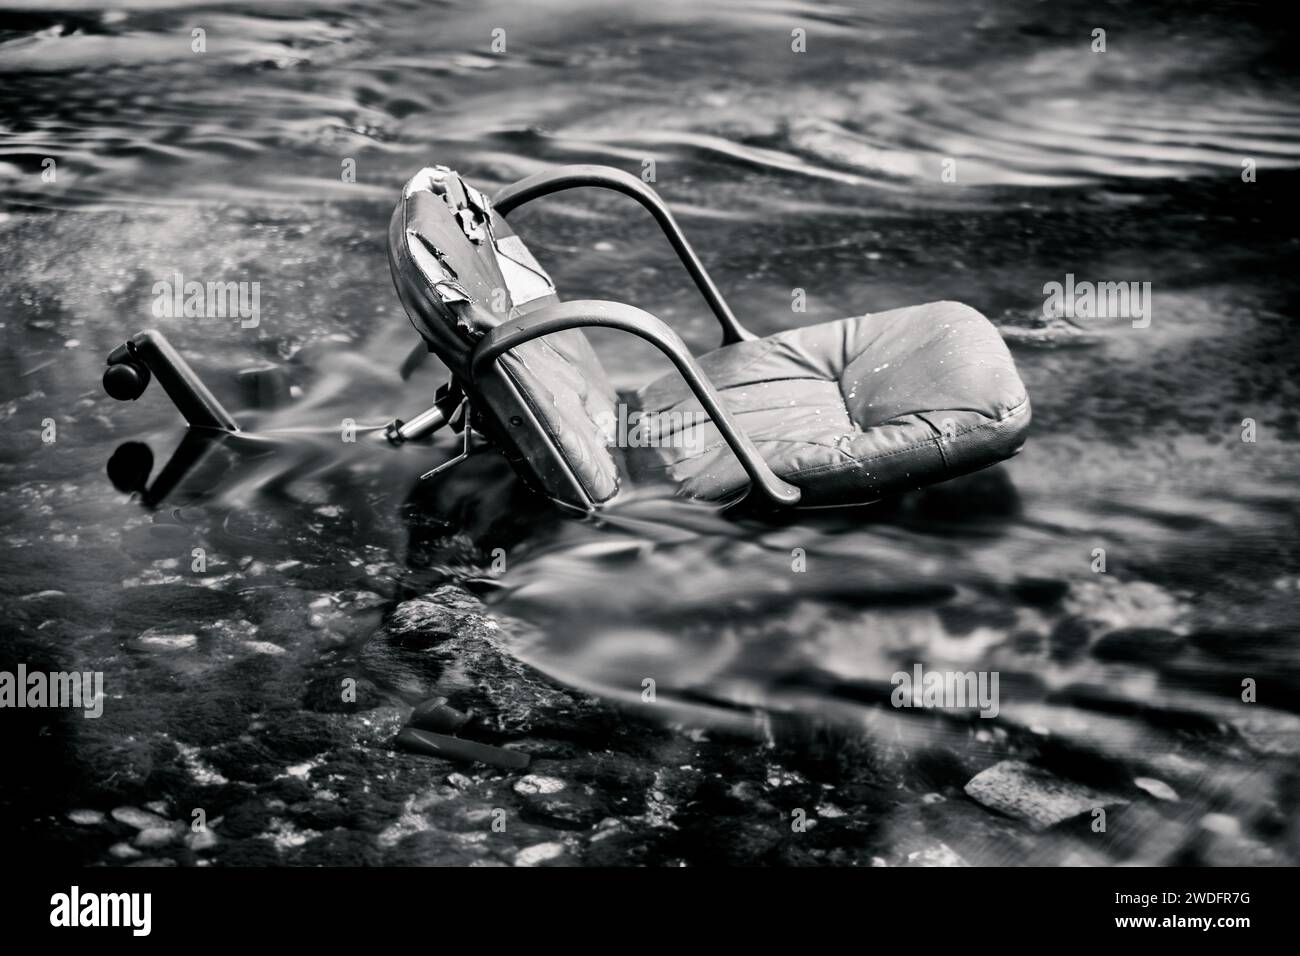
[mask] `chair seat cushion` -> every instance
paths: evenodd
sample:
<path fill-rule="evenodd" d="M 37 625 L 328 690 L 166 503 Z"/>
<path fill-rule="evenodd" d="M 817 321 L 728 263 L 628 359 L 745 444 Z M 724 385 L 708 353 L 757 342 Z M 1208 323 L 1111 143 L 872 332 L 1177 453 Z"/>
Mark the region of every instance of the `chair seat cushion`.
<path fill-rule="evenodd" d="M 777 475 L 801 488 L 805 506 L 864 503 L 983 468 L 1014 455 L 1021 447 L 1030 418 L 1030 402 L 1005 344 L 994 326 L 977 311 L 955 302 L 935 302 L 785 331 L 759 340 L 728 345 L 699 358 L 700 366 Z M 671 481 L 687 496 L 711 500 L 724 499 L 746 488 L 748 476 L 675 371 L 641 388 L 635 401 L 643 419 L 655 418 L 654 441 L 628 451 L 639 475 Z"/>

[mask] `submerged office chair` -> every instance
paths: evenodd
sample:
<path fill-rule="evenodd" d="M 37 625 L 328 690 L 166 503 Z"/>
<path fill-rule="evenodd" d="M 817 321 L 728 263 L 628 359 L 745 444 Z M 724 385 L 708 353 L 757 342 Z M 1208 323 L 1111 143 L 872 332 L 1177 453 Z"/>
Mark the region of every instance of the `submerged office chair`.
<path fill-rule="evenodd" d="M 527 483 L 556 502 L 586 511 L 601 507 L 640 480 L 667 480 L 683 495 L 730 504 L 740 498 L 762 506 L 833 506 L 865 503 L 987 467 L 1020 451 L 1030 418 L 1030 402 L 1003 340 L 989 321 L 968 306 L 941 301 L 756 337 L 740 325 L 659 197 L 640 180 L 615 168 L 575 166 L 527 177 L 490 200 L 445 166 L 424 168 L 407 183 L 391 219 L 388 256 L 397 292 L 417 332 L 452 374 L 431 408 L 408 422 L 394 420 L 385 433 L 397 445 L 450 425 L 463 434 L 462 454 L 429 472 L 434 475 L 464 460 L 477 433 L 499 450 Z M 631 305 L 610 301 L 560 301 L 552 281 L 503 217 L 532 199 L 578 186 L 599 186 L 627 194 L 649 209 L 722 325 L 723 346 L 696 359 L 663 321 Z M 143 332 L 110 355 L 104 386 L 114 398 L 134 399 L 143 391 L 152 369 L 192 426 L 232 430 L 235 422 L 157 332 Z M 648 340 L 669 358 L 676 371 L 641 388 L 624 409 L 581 328 L 613 328 Z M 616 424 L 639 414 L 660 423 L 654 440 L 623 448 Z M 673 428 L 697 429 L 690 436 L 670 433 Z"/>

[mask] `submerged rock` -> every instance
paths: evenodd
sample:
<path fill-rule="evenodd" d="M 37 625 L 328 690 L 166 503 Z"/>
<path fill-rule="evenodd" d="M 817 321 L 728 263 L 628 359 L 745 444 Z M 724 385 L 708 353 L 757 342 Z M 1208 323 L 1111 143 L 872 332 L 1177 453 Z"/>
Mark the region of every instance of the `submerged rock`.
<path fill-rule="evenodd" d="M 569 728 L 609 716 L 600 702 L 557 685 L 514 657 L 501 642 L 499 624 L 487 615 L 481 601 L 463 589 L 448 584 L 427 595 L 400 603 L 362 649 L 362 662 L 386 685 L 427 699 L 441 696 L 449 709 L 472 715 L 472 726 L 490 736 L 520 737 L 557 725 Z"/>
<path fill-rule="evenodd" d="M 175 841 L 179 833 L 179 825 L 162 827 L 150 827 L 140 831 L 133 842 L 134 847 L 144 849 L 158 849 L 169 845 Z"/>
<path fill-rule="evenodd" d="M 134 807 L 125 806 L 116 808 L 111 813 L 113 819 L 139 830 L 166 828 L 173 827 L 174 823 L 154 813 Z"/>
<path fill-rule="evenodd" d="M 983 771 L 968 782 L 964 791 L 973 799 L 989 808 L 1023 821 L 1035 830 L 1043 830 L 1067 819 L 1100 807 L 1128 804 L 1127 800 L 1112 794 L 1104 793 L 1058 777 L 1049 771 L 1021 761 L 1005 760 Z"/>
<path fill-rule="evenodd" d="M 1178 794 L 1167 784 L 1155 778 L 1139 777 L 1133 780 L 1135 785 L 1157 799 L 1167 801 L 1175 802 L 1179 800 Z"/>
<path fill-rule="evenodd" d="M 199 852 L 210 849 L 218 843 L 218 837 L 212 829 L 205 828 L 191 833 L 185 839 L 186 846 L 193 852 Z"/>
<path fill-rule="evenodd" d="M 533 774 L 529 774 L 517 781 L 514 786 L 515 792 L 524 795 L 545 795 L 557 793 L 566 788 L 566 782 L 559 778 Z"/>
<path fill-rule="evenodd" d="M 567 852 L 564 844 L 556 842 L 548 842 L 524 848 L 517 853 L 514 862 L 514 866 L 527 867 L 535 866 L 560 859 Z"/>
<path fill-rule="evenodd" d="M 138 859 L 143 856 L 142 852 L 136 849 L 126 842 L 120 842 L 110 847 L 108 852 L 111 857 L 120 860 L 131 860 Z"/>

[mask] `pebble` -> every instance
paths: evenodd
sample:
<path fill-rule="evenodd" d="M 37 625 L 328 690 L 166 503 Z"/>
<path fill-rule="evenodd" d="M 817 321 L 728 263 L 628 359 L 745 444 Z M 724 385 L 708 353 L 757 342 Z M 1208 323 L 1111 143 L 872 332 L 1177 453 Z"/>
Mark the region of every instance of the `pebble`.
<path fill-rule="evenodd" d="M 117 821 L 140 830 L 145 830 L 153 828 L 168 828 L 174 826 L 172 822 L 155 813 L 128 806 L 112 809 L 111 816 Z"/>
<path fill-rule="evenodd" d="M 245 641 L 242 646 L 255 653 L 264 654 L 274 656 L 282 655 L 286 653 L 286 649 L 269 641 Z"/>
<path fill-rule="evenodd" d="M 91 809 L 75 809 L 68 812 L 67 816 L 70 821 L 79 825 L 88 826 L 103 824 L 106 820 L 105 814 L 99 811 Z"/>
<path fill-rule="evenodd" d="M 1201 828 L 1216 835 L 1226 837 L 1241 837 L 1241 825 L 1239 820 L 1226 814 L 1214 812 L 1205 814 L 1199 822 Z"/>
<path fill-rule="evenodd" d="M 110 847 L 108 852 L 113 858 L 125 860 L 132 859 L 136 859 L 144 855 L 141 852 L 125 842 L 120 842 Z"/>
<path fill-rule="evenodd" d="M 199 852 L 210 849 L 218 842 L 217 834 L 208 827 L 192 833 L 185 838 L 185 844 L 192 852 Z"/>
<path fill-rule="evenodd" d="M 1134 784 L 1138 787 L 1157 799 L 1168 801 L 1179 801 L 1179 796 L 1169 785 L 1155 778 L 1140 777 L 1133 780 Z"/>
<path fill-rule="evenodd" d="M 168 827 L 152 827 L 141 830 L 133 842 L 136 847 L 144 849 L 157 849 L 171 844 L 177 836 L 177 827 L 170 826 Z"/>
<path fill-rule="evenodd" d="M 553 794 L 565 789 L 566 785 L 564 780 L 554 777 L 533 774 L 529 774 L 520 779 L 514 786 L 514 791 L 522 795 Z"/>
<path fill-rule="evenodd" d="M 155 633 L 151 630 L 140 636 L 139 642 L 148 646 L 172 650 L 194 649 L 197 645 L 198 637 L 194 634 L 183 634 Z"/>
<path fill-rule="evenodd" d="M 535 866 L 541 863 L 561 857 L 567 851 L 563 843 L 553 842 L 547 842 L 524 848 L 517 853 L 514 861 L 516 866 L 527 867 Z"/>

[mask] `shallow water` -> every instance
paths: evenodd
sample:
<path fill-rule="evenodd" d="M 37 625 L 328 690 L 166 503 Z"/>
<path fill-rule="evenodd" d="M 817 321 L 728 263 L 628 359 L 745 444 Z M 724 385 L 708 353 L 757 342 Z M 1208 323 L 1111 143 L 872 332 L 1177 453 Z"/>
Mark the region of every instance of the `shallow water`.
<path fill-rule="evenodd" d="M 1300 580 L 1294 194 L 1300 158 L 1298 82 L 1272 7 L 933 3 L 545 4 L 71 2 L 0 3 L 0 303 L 0 415 L 12 428 L 0 458 L 5 602 L 13 620 L 12 659 L 105 672 L 108 699 L 101 721 L 22 719 L 18 753 L 40 770 L 7 788 L 5 809 L 32 846 L 87 861 L 516 862 L 527 859 L 580 862 L 1297 862 L 1300 852 L 1294 793 L 1300 740 Z M 440 376 L 431 362 L 403 384 L 396 371 L 414 338 L 388 280 L 384 229 L 400 183 L 421 164 L 443 162 L 490 188 L 565 161 L 607 163 L 637 172 L 652 158 L 657 182 L 741 319 L 758 333 L 942 298 L 966 301 L 999 323 L 1030 391 L 1036 420 L 1026 451 L 1002 467 L 882 506 L 757 522 L 644 494 L 591 521 L 566 520 L 527 498 L 489 455 L 434 483 L 417 478 L 452 447 L 389 449 L 368 430 L 426 405 Z M 450 679 L 379 625 L 397 603 L 452 584 L 488 603 L 495 649 L 613 707 L 556 712 L 499 734 L 578 789 L 562 812 L 510 776 L 457 770 L 388 749 L 405 709 Z M 648 222 L 617 198 L 566 193 L 514 217 L 567 298 L 619 297 L 664 317 L 698 353 L 716 345 L 717 327 Z M 158 386 L 130 407 L 105 398 L 98 383 L 106 352 L 150 324 L 163 329 L 246 425 L 279 433 L 277 447 L 220 446 L 156 509 L 112 485 L 105 464 L 124 442 L 148 444 L 156 477 L 182 435 Z M 1067 823 L 1039 833 L 970 800 L 963 787 L 981 769 L 1026 758 L 1074 784 L 1127 799 L 1108 837 Z M 889 709 L 890 676 L 915 664 L 1000 673 L 1001 710 L 993 720 Z M 154 803 L 176 818 L 197 801 L 226 817 L 218 846 L 123 851 L 123 830 L 68 822 L 66 811 Z M 174 277 L 261 283 L 260 325 L 152 317 L 153 283 Z M 1042 319 L 1043 284 L 1065 277 L 1151 282 L 1153 321 Z M 521 803 L 527 824 L 486 848 L 454 836 L 503 799 Z M 617 385 L 630 388 L 661 370 L 647 346 L 597 341 Z M 353 675 L 375 690 L 360 715 L 321 702 L 320 687 Z M 792 847 L 782 813 L 820 806 L 821 837 Z M 534 698 L 508 674 L 480 703 L 506 711 Z M 237 374 L 253 367 L 284 400 L 273 408 Z M 1094 26 L 1108 27 L 1107 53 L 1089 51 Z M 809 52 L 790 53 L 790 30 L 802 27 Z M 1241 703 L 1242 679 L 1258 681 L 1258 702 Z M 358 423 L 359 441 L 339 442 L 342 420 Z M 190 51 L 193 28 L 206 30 L 207 52 Z M 791 312 L 793 288 L 806 290 L 807 312 Z"/>

